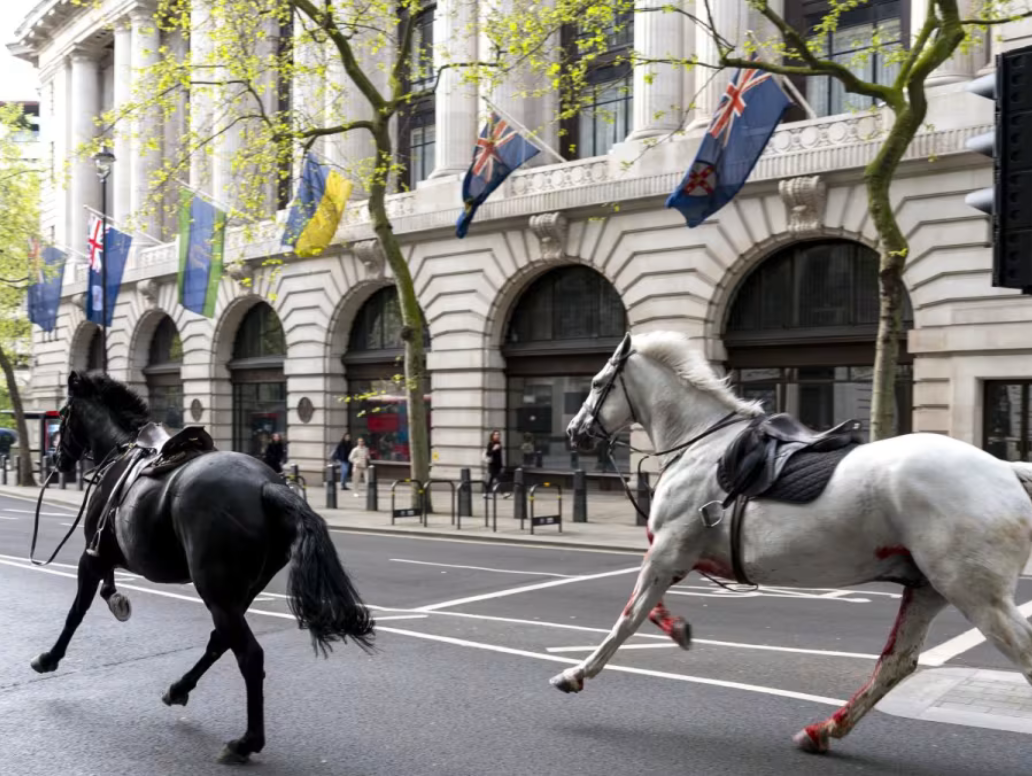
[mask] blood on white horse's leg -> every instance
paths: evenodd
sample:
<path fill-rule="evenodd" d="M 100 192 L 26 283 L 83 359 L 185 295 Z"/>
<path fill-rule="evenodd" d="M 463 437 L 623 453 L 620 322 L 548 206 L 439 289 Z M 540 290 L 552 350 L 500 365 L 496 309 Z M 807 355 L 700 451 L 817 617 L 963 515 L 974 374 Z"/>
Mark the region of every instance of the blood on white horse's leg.
<path fill-rule="evenodd" d="M 872 708 L 892 689 L 915 670 L 921 648 L 932 620 L 948 603 L 929 583 L 919 587 L 905 589 L 896 622 L 870 680 L 850 701 L 827 720 L 807 727 L 794 736 L 795 743 L 807 752 L 822 753 L 828 751 L 828 737 L 841 738 L 848 734 L 863 717 Z"/>
<path fill-rule="evenodd" d="M 583 689 L 584 678 L 592 678 L 599 673 L 627 639 L 634 634 L 676 578 L 683 576 L 685 572 L 671 568 L 670 558 L 677 556 L 669 552 L 663 552 L 663 546 L 658 542 L 646 556 L 630 599 L 613 628 L 598 648 L 580 664 L 564 671 L 551 679 L 551 684 L 564 692 L 578 692 Z M 667 542 L 668 549 L 673 543 Z"/>
<path fill-rule="evenodd" d="M 672 616 L 661 599 L 649 614 L 649 620 L 665 633 L 683 649 L 689 650 L 691 641 L 691 628 L 682 616 Z M 650 529 L 646 526 L 646 533 L 650 548 L 653 543 L 654 536 Z M 672 584 L 677 584 L 685 577 L 681 575 L 674 579 Z"/>

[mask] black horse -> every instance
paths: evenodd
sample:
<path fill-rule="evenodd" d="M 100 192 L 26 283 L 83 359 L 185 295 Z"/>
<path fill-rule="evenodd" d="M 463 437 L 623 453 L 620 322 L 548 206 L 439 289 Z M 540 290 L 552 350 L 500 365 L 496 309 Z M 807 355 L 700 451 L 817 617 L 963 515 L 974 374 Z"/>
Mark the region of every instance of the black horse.
<path fill-rule="evenodd" d="M 184 706 L 200 678 L 228 649 L 234 653 L 246 684 L 248 725 L 244 737 L 228 742 L 219 759 L 224 762 L 242 762 L 265 745 L 263 697 L 264 653 L 246 622 L 245 611 L 278 571 L 290 561 L 288 600 L 301 628 L 310 629 L 313 647 L 325 654 L 334 642 L 350 638 L 367 650 L 372 648 L 374 622 L 339 561 L 324 520 L 286 487 L 268 466 L 247 455 L 230 452 L 209 451 L 152 475 L 141 476 L 121 495 L 118 509 L 108 513 L 109 498 L 134 460 L 131 445 L 148 422 L 147 404 L 128 387 L 102 374 L 70 374 L 67 403 L 63 409 L 56 460 L 59 468 L 68 472 L 87 451 L 96 462 L 115 461 L 100 480 L 85 514 L 86 549 L 78 563 L 78 591 L 63 630 L 54 647 L 31 662 L 37 672 L 55 671 L 98 589 L 118 619 L 129 617 L 128 601 L 115 590 L 113 570 L 120 567 L 158 583 L 192 583 L 213 616 L 214 627 L 204 653 L 194 667 L 170 686 L 162 701 Z"/>

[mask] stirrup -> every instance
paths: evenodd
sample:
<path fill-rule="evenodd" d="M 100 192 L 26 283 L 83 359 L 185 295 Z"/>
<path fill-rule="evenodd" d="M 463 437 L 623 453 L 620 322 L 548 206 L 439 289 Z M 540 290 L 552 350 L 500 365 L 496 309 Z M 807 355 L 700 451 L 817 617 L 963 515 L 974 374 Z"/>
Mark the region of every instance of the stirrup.
<path fill-rule="evenodd" d="M 97 558 L 100 556 L 99 549 L 93 546 L 91 546 L 86 549 L 86 554 L 92 557 Z"/>

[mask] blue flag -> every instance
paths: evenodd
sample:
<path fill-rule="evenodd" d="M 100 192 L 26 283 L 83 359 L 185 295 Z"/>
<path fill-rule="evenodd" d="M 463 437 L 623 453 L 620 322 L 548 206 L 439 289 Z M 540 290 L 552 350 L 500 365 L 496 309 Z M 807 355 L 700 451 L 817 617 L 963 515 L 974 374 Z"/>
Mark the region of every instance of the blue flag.
<path fill-rule="evenodd" d="M 666 206 L 676 208 L 685 216 L 689 228 L 696 227 L 734 198 L 746 181 L 783 114 L 792 103 L 772 74 L 751 69 L 737 71 L 728 87 L 711 122 L 694 161 L 677 188 L 667 199 Z"/>
<path fill-rule="evenodd" d="M 28 315 L 30 322 L 37 324 L 46 332 L 52 332 L 56 325 L 61 294 L 66 254 L 49 245 L 42 252 L 42 262 L 39 261 L 38 251 L 35 257 L 35 265 L 32 269 L 37 279 L 28 289 Z"/>
<path fill-rule="evenodd" d="M 210 203 L 183 188 L 180 193 L 179 225 L 180 229 L 179 242 L 180 262 L 178 278 L 178 291 L 180 304 L 186 309 L 209 318 L 214 316 L 218 288 L 223 274 L 223 254 L 226 223 L 226 214 Z"/>
<path fill-rule="evenodd" d="M 94 252 L 95 260 L 90 264 L 86 305 L 87 319 L 92 322 L 109 328 L 112 324 L 114 310 L 131 244 L 132 237 L 108 225 L 105 241 L 101 243 L 100 250 Z M 102 309 L 104 305 L 102 290 L 102 264 L 106 264 L 106 273 L 107 309 L 102 321 Z"/>
<path fill-rule="evenodd" d="M 525 139 L 496 113 L 492 111 L 475 147 L 472 164 L 465 177 L 462 188 L 464 211 L 456 223 L 456 234 L 460 239 L 465 236 L 477 210 L 508 176 L 511 172 L 539 153 L 540 149 Z"/>

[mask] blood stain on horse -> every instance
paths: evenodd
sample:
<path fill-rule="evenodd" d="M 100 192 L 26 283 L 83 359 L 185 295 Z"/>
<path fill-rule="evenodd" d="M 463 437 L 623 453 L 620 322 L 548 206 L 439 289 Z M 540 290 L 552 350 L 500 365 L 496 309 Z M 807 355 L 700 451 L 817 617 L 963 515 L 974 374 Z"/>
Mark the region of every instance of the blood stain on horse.
<path fill-rule="evenodd" d="M 885 560 L 894 556 L 901 556 L 909 558 L 911 554 L 907 548 L 901 545 L 894 546 L 878 547 L 875 552 L 876 557 L 880 560 Z"/>
<path fill-rule="evenodd" d="M 694 565 L 693 570 L 697 572 L 726 579 L 734 579 L 734 573 L 731 569 L 719 562 L 709 559 L 702 559 Z"/>

